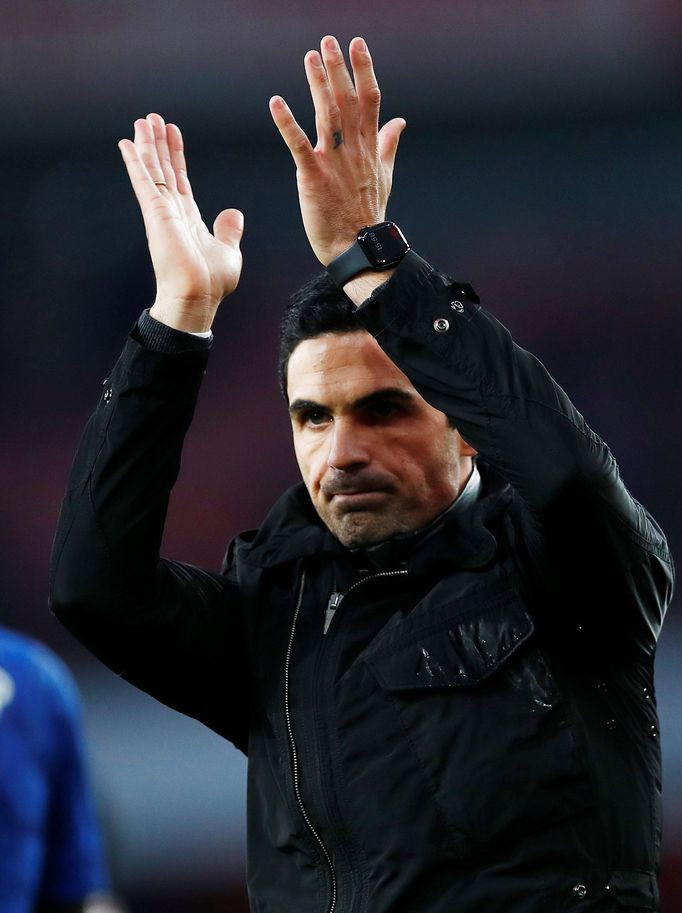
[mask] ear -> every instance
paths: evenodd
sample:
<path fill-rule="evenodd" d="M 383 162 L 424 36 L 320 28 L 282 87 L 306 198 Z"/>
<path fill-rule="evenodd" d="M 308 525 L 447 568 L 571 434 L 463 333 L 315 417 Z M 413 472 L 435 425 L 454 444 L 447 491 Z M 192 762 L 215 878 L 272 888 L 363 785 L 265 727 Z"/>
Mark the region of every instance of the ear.
<path fill-rule="evenodd" d="M 466 457 L 473 457 L 477 455 L 477 451 L 462 438 L 458 431 L 454 429 L 458 440 L 459 446 L 460 455 Z"/>

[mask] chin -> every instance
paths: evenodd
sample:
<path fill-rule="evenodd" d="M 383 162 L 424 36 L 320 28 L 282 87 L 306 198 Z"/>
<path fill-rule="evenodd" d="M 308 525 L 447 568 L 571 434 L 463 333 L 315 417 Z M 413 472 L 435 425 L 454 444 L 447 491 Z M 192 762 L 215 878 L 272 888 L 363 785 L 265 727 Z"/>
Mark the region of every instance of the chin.
<path fill-rule="evenodd" d="M 389 536 L 371 536 L 363 531 L 353 531 L 349 533 L 347 532 L 334 533 L 344 547 L 351 549 L 367 548 L 378 544 Z"/>
<path fill-rule="evenodd" d="M 399 525 L 382 522 L 377 518 L 368 518 L 364 521 L 357 515 L 346 515 L 345 522 L 340 522 L 333 525 L 328 524 L 331 531 L 344 547 L 351 549 L 372 547 L 402 532 L 410 531 L 401 529 Z"/>

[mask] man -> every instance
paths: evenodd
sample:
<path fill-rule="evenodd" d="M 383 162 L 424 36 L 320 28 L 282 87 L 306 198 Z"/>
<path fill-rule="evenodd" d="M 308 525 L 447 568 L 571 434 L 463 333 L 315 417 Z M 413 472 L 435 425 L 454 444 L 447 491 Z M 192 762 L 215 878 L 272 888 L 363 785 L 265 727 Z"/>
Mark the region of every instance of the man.
<path fill-rule="evenodd" d="M 256 913 L 445 913 L 655 910 L 659 835 L 660 760 L 652 672 L 655 644 L 673 579 L 664 535 L 621 483 L 613 457 L 535 358 L 513 344 L 508 332 L 480 306 L 473 290 L 438 273 L 407 247 L 396 227 L 383 224 L 402 119 L 378 129 L 379 93 L 366 44 L 355 38 L 350 45 L 352 80 L 337 42 L 329 35 L 304 61 L 316 113 L 318 140 L 314 149 L 281 97 L 271 99 L 271 114 L 295 161 L 303 222 L 312 248 L 329 274 L 296 295 L 282 325 L 281 370 L 303 482 L 280 499 L 260 528 L 231 543 L 221 576 L 158 557 L 166 507 L 206 361 L 210 327 L 220 300 L 235 290 L 240 270 L 241 213 L 225 209 L 209 234 L 191 197 L 179 130 L 155 115 L 135 123 L 135 140 L 120 145 L 144 218 L 157 282 L 157 300 L 134 329 L 81 442 L 58 529 L 53 560 L 52 605 L 59 617 L 114 670 L 166 703 L 205 722 L 248 754 L 249 892 Z"/>
<path fill-rule="evenodd" d="M 61 662 L 45 646 L 0 626 L 0 836 L 0 909 L 5 913 L 121 913 L 121 909 L 108 894 L 109 880 L 86 770 L 78 698 L 72 678 Z"/>

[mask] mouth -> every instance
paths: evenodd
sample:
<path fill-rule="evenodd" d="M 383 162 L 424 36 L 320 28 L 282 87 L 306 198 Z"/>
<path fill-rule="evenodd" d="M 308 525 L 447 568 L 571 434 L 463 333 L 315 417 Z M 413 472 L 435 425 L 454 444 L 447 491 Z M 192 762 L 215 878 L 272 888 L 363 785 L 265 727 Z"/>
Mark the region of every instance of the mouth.
<path fill-rule="evenodd" d="M 380 505 L 389 495 L 388 491 L 376 489 L 341 492 L 333 495 L 332 500 L 339 508 L 346 510 L 361 510 L 371 508 Z"/>

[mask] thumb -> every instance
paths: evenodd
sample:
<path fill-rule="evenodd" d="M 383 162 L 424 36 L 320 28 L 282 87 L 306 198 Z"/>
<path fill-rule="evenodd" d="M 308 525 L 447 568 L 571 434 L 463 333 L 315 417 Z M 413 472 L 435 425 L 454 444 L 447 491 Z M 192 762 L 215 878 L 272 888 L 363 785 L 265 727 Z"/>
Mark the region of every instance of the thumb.
<path fill-rule="evenodd" d="M 213 226 L 214 237 L 223 243 L 238 249 L 243 232 L 244 224 L 244 217 L 241 211 L 232 208 L 224 210 L 216 217 Z"/>
<path fill-rule="evenodd" d="M 406 121 L 402 118 L 394 118 L 385 124 L 378 133 L 378 142 L 379 156 L 384 166 L 392 174 L 399 141 L 402 132 L 406 126 Z"/>

